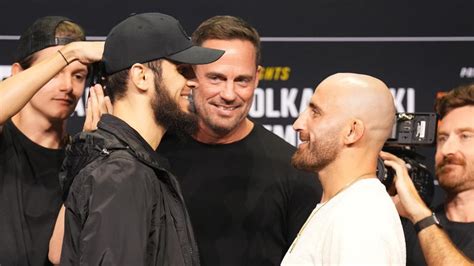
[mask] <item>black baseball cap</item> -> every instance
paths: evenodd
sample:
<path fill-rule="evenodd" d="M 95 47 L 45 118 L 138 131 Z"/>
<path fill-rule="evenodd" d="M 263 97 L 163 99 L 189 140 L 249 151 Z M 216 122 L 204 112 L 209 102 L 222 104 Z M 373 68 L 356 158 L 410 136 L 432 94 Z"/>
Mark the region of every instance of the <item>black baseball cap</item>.
<path fill-rule="evenodd" d="M 66 21 L 73 22 L 71 19 L 61 16 L 47 16 L 37 19 L 21 36 L 15 57 L 15 61 L 19 62 L 34 53 L 43 49 L 53 46 L 64 45 L 74 41 L 81 41 L 85 40 L 85 36 L 83 35 L 71 37 L 56 37 L 56 27 L 62 22 Z"/>
<path fill-rule="evenodd" d="M 207 64 L 215 61 L 223 55 L 224 51 L 220 50 L 200 47 L 194 45 L 178 21 L 174 17 L 160 13 L 141 13 L 129 17 L 121 22 L 112 29 L 108 35 L 105 44 L 103 58 L 106 74 L 111 74 L 128 68 L 137 63 L 143 63 L 163 58 L 181 63 L 194 64 Z"/>

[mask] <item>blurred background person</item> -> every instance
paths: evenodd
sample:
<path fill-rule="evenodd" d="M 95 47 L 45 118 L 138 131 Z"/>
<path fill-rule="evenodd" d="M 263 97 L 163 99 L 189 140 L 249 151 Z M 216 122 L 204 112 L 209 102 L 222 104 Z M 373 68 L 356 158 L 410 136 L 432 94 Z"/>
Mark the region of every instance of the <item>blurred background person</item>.
<path fill-rule="evenodd" d="M 397 194 L 394 198 L 399 214 L 409 219 L 404 225 L 407 248 L 407 265 L 472 265 L 474 257 L 474 83 L 455 88 L 436 101 L 435 107 L 440 119 L 437 135 L 437 144 L 435 158 L 436 175 L 440 186 L 446 193 L 445 201 L 434 207 L 433 211 L 426 206 L 417 192 L 403 160 L 389 153 L 382 152 L 381 157 L 385 160 L 385 164 L 396 169 L 395 183 Z"/>
<path fill-rule="evenodd" d="M 0 122 L 3 126 L 0 135 L 0 265 L 42 265 L 49 264 L 47 257 L 49 240 L 52 232 L 55 220 L 62 202 L 58 173 L 64 157 L 64 148 L 69 139 L 66 130 L 66 120 L 73 112 L 79 99 L 83 93 L 88 73 L 87 64 L 100 60 L 103 48 L 103 42 L 75 42 L 86 40 L 82 27 L 65 17 L 50 16 L 37 19 L 21 36 L 17 50 L 16 61 L 12 66 L 12 77 L 0 82 Z"/>

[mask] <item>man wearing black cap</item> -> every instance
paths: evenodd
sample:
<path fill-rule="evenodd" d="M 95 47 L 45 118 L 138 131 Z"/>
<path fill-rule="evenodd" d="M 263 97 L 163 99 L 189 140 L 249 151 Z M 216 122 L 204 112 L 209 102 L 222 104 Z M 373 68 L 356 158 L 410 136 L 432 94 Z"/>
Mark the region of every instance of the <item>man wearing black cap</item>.
<path fill-rule="evenodd" d="M 0 83 L 0 126 L 0 163 L 0 265 L 47 265 L 48 244 L 59 208 L 62 202 L 58 174 L 64 155 L 65 140 L 67 139 L 66 120 L 75 109 L 78 99 L 82 95 L 88 70 L 86 64 L 99 60 L 103 49 L 103 42 L 75 42 L 85 40 L 83 29 L 68 18 L 48 15 L 37 20 L 21 36 L 15 61 L 11 68 L 13 76 Z"/>
<path fill-rule="evenodd" d="M 194 80 L 194 74 L 189 64 L 204 64 L 216 61 L 224 52 L 193 46 L 177 20 L 170 16 L 158 13 L 145 13 L 129 17 L 114 27 L 107 37 L 103 58 L 107 77 L 106 86 L 114 107 L 113 115 L 103 115 L 95 132 L 77 134 L 67 154 L 63 175 L 66 182 L 73 180 L 65 203 L 66 209 L 64 242 L 61 258 L 61 265 L 199 265 L 199 257 L 191 225 L 178 183 L 173 175 L 161 167 L 159 159 L 154 151 L 159 144 L 164 133 L 168 129 L 191 131 L 196 127 L 196 118 L 187 112 L 189 91 L 199 85 Z"/>

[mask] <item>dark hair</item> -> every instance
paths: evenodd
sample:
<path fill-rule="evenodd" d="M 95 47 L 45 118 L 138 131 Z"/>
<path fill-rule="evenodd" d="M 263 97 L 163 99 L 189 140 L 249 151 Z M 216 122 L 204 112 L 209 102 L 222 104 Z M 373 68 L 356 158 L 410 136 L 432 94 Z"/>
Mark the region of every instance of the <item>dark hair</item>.
<path fill-rule="evenodd" d="M 251 42 L 254 46 L 256 51 L 256 65 L 260 64 L 261 56 L 261 52 L 260 37 L 256 29 L 244 20 L 241 18 L 233 16 L 214 16 L 201 23 L 197 29 L 193 32 L 192 37 L 193 42 L 197 45 L 202 45 L 207 40 L 211 39 L 228 40 L 237 39 Z"/>
<path fill-rule="evenodd" d="M 85 40 L 85 32 L 82 27 L 75 23 L 70 21 L 61 21 L 57 26 L 55 30 L 55 38 L 67 38 L 72 39 L 78 41 Z M 34 63 L 37 58 L 37 52 L 36 52 L 28 56 L 18 62 L 23 69 L 29 68 Z"/>
<path fill-rule="evenodd" d="M 127 84 L 129 79 L 129 74 L 130 68 L 122 70 L 112 74 L 106 77 L 105 87 L 110 98 L 112 103 L 122 98 L 126 95 L 127 88 Z M 153 71 L 155 75 L 154 77 L 160 79 L 162 74 L 161 62 L 162 58 L 157 60 L 151 61 L 143 64 Z"/>
<path fill-rule="evenodd" d="M 448 92 L 447 94 L 436 100 L 435 107 L 436 112 L 437 112 L 441 119 L 447 115 L 451 111 L 454 109 L 470 105 L 474 105 L 474 83 L 470 84 L 462 85 L 455 88 Z"/>

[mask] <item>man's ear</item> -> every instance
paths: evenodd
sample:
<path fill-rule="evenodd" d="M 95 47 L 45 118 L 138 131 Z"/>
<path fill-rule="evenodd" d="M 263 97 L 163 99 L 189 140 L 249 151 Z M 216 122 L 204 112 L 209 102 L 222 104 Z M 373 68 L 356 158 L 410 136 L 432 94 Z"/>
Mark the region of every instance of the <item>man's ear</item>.
<path fill-rule="evenodd" d="M 259 66 L 258 64 L 257 69 L 255 81 L 255 89 L 258 86 L 260 78 L 260 74 L 263 70 L 263 68 L 260 64 Z"/>
<path fill-rule="evenodd" d="M 144 91 L 148 90 L 149 86 L 150 79 L 153 79 L 153 75 L 151 71 L 143 65 L 138 63 L 135 63 L 130 69 L 129 76 L 132 83 L 136 88 L 144 92 Z"/>
<path fill-rule="evenodd" d="M 11 74 L 12 76 L 17 74 L 24 70 L 19 63 L 14 63 L 11 67 Z"/>
<path fill-rule="evenodd" d="M 360 139 L 361 139 L 364 134 L 365 128 L 365 126 L 362 120 L 358 119 L 353 119 L 347 128 L 344 138 L 344 143 L 347 144 L 352 144 L 356 142 Z"/>

